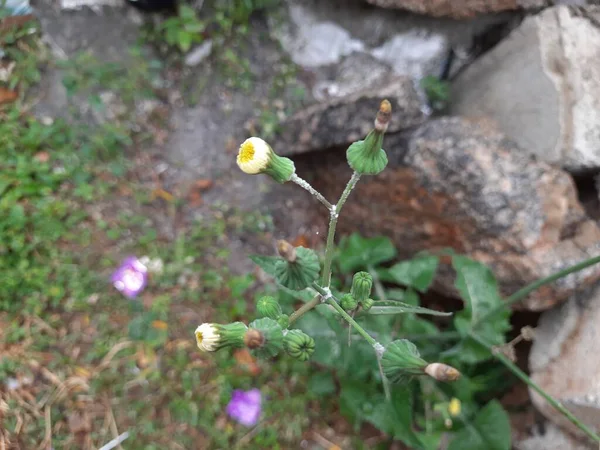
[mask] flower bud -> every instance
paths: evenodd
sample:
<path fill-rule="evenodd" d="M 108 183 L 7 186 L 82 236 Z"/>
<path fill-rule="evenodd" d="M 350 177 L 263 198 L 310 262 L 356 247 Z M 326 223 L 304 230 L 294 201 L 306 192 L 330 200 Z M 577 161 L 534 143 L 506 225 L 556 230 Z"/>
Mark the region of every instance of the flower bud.
<path fill-rule="evenodd" d="M 225 325 L 205 323 L 197 327 L 195 331 L 195 335 L 198 348 L 205 352 L 211 352 L 219 350 L 226 347 L 240 348 L 244 346 L 244 336 L 249 328 L 241 322 L 235 322 Z"/>
<path fill-rule="evenodd" d="M 281 326 L 271 318 L 264 318 L 258 319 L 249 324 L 249 330 L 246 334 L 245 341 L 248 347 L 254 350 L 257 356 L 264 358 L 274 357 L 280 352 L 283 347 L 283 332 Z"/>
<path fill-rule="evenodd" d="M 265 173 L 279 183 L 284 183 L 290 180 L 295 171 L 294 163 L 288 158 L 278 156 L 265 141 L 257 137 L 252 137 L 247 139 L 241 144 L 237 158 L 237 163 L 241 170 L 248 174 L 256 174 Z"/>
<path fill-rule="evenodd" d="M 381 359 L 381 364 L 385 375 L 393 382 L 398 382 L 402 381 L 407 377 L 415 375 L 423 375 L 425 369 L 429 364 L 421 358 L 418 350 L 414 344 L 410 341 L 405 339 L 399 339 L 387 345 Z"/>
<path fill-rule="evenodd" d="M 298 246 L 295 250 L 296 256 L 293 262 L 283 259 L 277 262 L 275 268 L 275 275 L 278 282 L 289 289 L 296 290 L 301 290 L 311 285 L 314 281 L 318 279 L 320 269 L 319 258 L 313 250 Z"/>
<path fill-rule="evenodd" d="M 383 137 L 391 117 L 391 105 L 389 101 L 385 100 L 381 102 L 379 111 L 376 118 L 373 130 L 369 132 L 364 140 L 355 142 L 347 149 L 347 159 L 350 166 L 353 170 L 360 174 L 371 175 L 375 175 L 381 172 L 387 166 L 388 160 L 386 153 L 382 148 Z"/>
<path fill-rule="evenodd" d="M 425 373 L 438 381 L 455 381 L 459 379 L 461 374 L 457 369 L 448 365 L 441 363 L 431 363 L 426 366 L 424 370 Z"/>
<path fill-rule="evenodd" d="M 374 303 L 374 300 L 370 298 L 368 298 L 360 303 L 364 311 L 366 311 L 370 310 Z"/>
<path fill-rule="evenodd" d="M 373 282 L 372 277 L 368 272 L 357 272 L 354 276 L 351 291 L 351 295 L 355 298 L 357 302 L 361 303 L 368 299 L 371 293 L 372 286 Z"/>
<path fill-rule="evenodd" d="M 282 312 L 281 308 L 278 302 L 274 297 L 268 296 L 264 296 L 258 300 L 256 307 L 257 312 L 259 316 L 263 317 L 267 317 L 276 320 L 281 316 Z"/>
<path fill-rule="evenodd" d="M 296 329 L 288 331 L 284 338 L 284 346 L 287 353 L 292 357 L 300 361 L 304 361 L 308 360 L 315 350 L 315 344 L 314 339 L 300 330 Z"/>
<path fill-rule="evenodd" d="M 282 329 L 287 329 L 289 325 L 289 316 L 286 314 L 282 314 L 277 320 L 278 324 L 280 325 Z"/>
<path fill-rule="evenodd" d="M 293 245 L 288 242 L 284 240 L 279 240 L 277 243 L 278 252 L 285 260 L 291 263 L 295 262 L 297 257 L 296 249 Z"/>
<path fill-rule="evenodd" d="M 348 293 L 342 296 L 340 300 L 340 304 L 342 308 L 346 311 L 352 311 L 357 308 L 358 304 L 357 300 L 350 294 Z"/>

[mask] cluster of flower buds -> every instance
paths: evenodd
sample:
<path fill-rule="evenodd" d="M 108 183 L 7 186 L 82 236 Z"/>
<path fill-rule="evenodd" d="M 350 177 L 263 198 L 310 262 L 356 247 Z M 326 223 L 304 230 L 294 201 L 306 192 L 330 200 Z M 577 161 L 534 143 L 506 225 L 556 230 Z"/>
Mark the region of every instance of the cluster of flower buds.
<path fill-rule="evenodd" d="M 370 298 L 373 283 L 372 276 L 367 272 L 359 272 L 354 275 L 351 290 L 351 292 L 343 295 L 340 299 L 340 304 L 343 309 L 349 312 L 355 310 L 359 305 L 364 311 L 368 311 L 374 303 L 374 300 Z"/>
<path fill-rule="evenodd" d="M 415 344 L 408 340 L 404 339 L 394 341 L 387 345 L 381 359 L 381 363 L 384 373 L 388 379 L 393 382 L 401 382 L 414 376 L 423 375 L 428 375 L 438 381 L 448 382 L 457 380 L 460 376 L 460 372 L 456 369 L 448 365 L 436 362 L 430 363 L 421 358 L 420 354 Z"/>
<path fill-rule="evenodd" d="M 199 349 L 205 352 L 213 352 L 225 348 L 240 348 L 245 347 L 251 350 L 259 358 L 271 358 L 276 356 L 283 350 L 292 357 L 301 361 L 307 361 L 315 351 L 315 343 L 312 338 L 300 330 L 288 330 L 289 322 L 289 316 L 283 313 L 279 304 L 275 298 L 268 296 L 264 296 L 257 301 L 256 308 L 257 312 L 260 317 L 252 322 L 247 326 L 241 322 L 237 322 L 225 325 L 204 323 L 196 329 L 196 340 Z"/>

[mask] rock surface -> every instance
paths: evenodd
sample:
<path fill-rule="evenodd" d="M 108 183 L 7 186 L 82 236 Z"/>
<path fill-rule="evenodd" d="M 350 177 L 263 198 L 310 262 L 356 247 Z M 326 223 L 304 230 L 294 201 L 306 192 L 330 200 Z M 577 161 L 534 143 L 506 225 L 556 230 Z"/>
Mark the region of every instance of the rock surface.
<path fill-rule="evenodd" d="M 465 70 L 453 84 L 452 114 L 477 117 L 489 116 L 499 123 L 500 129 L 527 151 L 546 161 L 559 164 L 572 171 L 600 167 L 600 67 L 597 62 L 600 55 L 600 6 L 591 6 L 583 8 L 558 6 L 528 18 L 503 41 Z"/>
<path fill-rule="evenodd" d="M 352 95 L 315 104 L 299 111 L 282 124 L 282 130 L 275 143 L 278 152 L 283 155 L 289 155 L 307 152 L 316 148 L 325 149 L 337 146 L 346 146 L 358 139 L 362 139 L 373 128 L 374 114 L 377 111 L 382 98 L 387 98 L 392 104 L 394 118 L 389 127 L 390 133 L 421 124 L 427 119 L 426 108 L 413 80 L 407 77 L 397 77 L 387 84 L 359 92 Z"/>
<path fill-rule="evenodd" d="M 530 365 L 531 377 L 543 389 L 558 400 L 581 420 L 597 432 L 600 430 L 600 357 L 598 357 L 598 342 L 600 342 L 600 331 L 597 326 L 600 321 L 600 287 L 596 286 L 591 292 L 586 292 L 575 296 L 567 302 L 543 314 L 536 330 L 536 337 L 530 353 Z M 534 392 L 530 391 L 534 404 L 551 421 L 577 435 L 582 433 Z"/>
<path fill-rule="evenodd" d="M 600 229 L 587 217 L 578 201 L 572 179 L 567 173 L 534 160 L 488 122 L 473 122 L 458 118 L 445 118 L 428 122 L 419 128 L 408 140 L 400 133 L 387 135 L 384 143 L 390 162 L 388 168 L 377 177 L 363 177 L 347 203 L 339 227 L 341 232 L 359 231 L 366 235 L 386 235 L 394 240 L 403 258 L 422 250 L 434 251 L 449 247 L 489 265 L 498 278 L 503 294 L 510 294 L 527 284 L 597 254 L 600 249 Z M 338 149 L 314 160 L 313 177 L 309 180 L 328 198 L 333 199 L 339 196 L 350 174 L 345 158 L 345 149 Z M 525 307 L 532 310 L 544 310 L 569 297 L 575 290 L 586 286 L 600 278 L 600 268 L 596 267 L 572 275 L 532 293 L 525 303 Z M 443 267 L 437 281 L 437 288 L 446 294 L 453 291 L 453 273 L 449 267 Z"/>
<path fill-rule="evenodd" d="M 481 14 L 495 13 L 503 11 L 512 11 L 520 9 L 532 9 L 562 4 L 575 5 L 583 5 L 587 3 L 586 0 L 481 0 L 367 0 L 369 3 L 386 8 L 404 9 L 421 14 L 425 14 L 436 17 L 469 18 Z"/>
<path fill-rule="evenodd" d="M 545 432 L 536 434 L 520 441 L 515 444 L 515 449 L 518 450 L 595 450 L 593 446 L 577 440 L 570 435 L 550 423 L 545 425 Z"/>

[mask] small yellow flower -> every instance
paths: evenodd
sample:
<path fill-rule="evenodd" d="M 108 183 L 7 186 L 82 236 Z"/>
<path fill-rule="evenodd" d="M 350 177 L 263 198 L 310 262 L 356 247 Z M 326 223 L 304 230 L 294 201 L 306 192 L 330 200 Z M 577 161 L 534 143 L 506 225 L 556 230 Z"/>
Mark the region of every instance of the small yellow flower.
<path fill-rule="evenodd" d="M 197 327 L 195 333 L 197 344 L 199 349 L 206 352 L 212 352 L 218 350 L 219 346 L 220 336 L 217 329 L 214 324 L 205 323 Z"/>
<path fill-rule="evenodd" d="M 450 416 L 455 417 L 459 416 L 461 412 L 461 404 L 460 400 L 456 398 L 452 398 L 448 406 L 448 411 L 450 415 Z"/>
<path fill-rule="evenodd" d="M 237 158 L 237 163 L 242 171 L 248 174 L 256 174 L 263 173 L 268 167 L 271 156 L 272 150 L 268 144 L 263 140 L 257 137 L 252 137 L 247 139 L 241 144 Z"/>

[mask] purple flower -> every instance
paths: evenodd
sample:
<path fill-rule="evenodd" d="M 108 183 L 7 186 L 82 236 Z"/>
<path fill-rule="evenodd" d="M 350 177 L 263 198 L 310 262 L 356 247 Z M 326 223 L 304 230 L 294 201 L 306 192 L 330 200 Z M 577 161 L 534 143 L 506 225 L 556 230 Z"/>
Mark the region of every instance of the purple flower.
<path fill-rule="evenodd" d="M 148 272 L 147 267 L 143 264 L 135 257 L 128 257 L 123 262 L 119 268 L 113 273 L 111 280 L 115 288 L 124 294 L 127 298 L 135 298 L 145 287 L 147 280 Z"/>
<path fill-rule="evenodd" d="M 226 411 L 229 416 L 241 424 L 248 427 L 254 426 L 258 421 L 261 411 L 261 394 L 259 389 L 252 389 L 247 391 L 237 390 L 233 390 L 232 398 L 227 407 Z"/>

